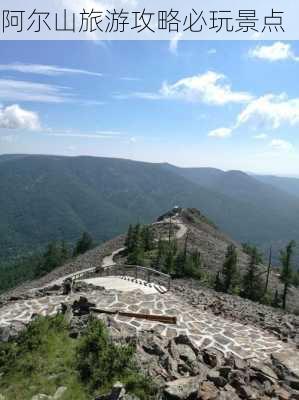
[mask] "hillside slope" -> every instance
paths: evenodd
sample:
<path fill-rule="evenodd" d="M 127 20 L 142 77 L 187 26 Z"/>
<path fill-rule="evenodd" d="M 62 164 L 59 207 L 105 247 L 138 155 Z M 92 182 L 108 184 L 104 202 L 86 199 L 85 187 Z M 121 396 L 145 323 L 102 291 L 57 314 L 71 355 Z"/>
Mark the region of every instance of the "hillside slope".
<path fill-rule="evenodd" d="M 270 184 L 275 187 L 280 189 L 292 195 L 299 197 L 299 178 L 285 177 L 281 177 L 269 175 L 255 175 L 254 178 L 263 183 Z"/>
<path fill-rule="evenodd" d="M 233 229 L 228 232 L 235 238 L 241 241 L 251 241 L 265 250 L 271 245 L 273 246 L 275 255 L 277 255 L 277 250 L 282 247 L 290 240 L 298 238 L 299 221 L 296 216 L 299 212 L 299 203 L 298 198 L 294 195 L 297 189 L 296 185 L 299 180 L 284 178 L 273 177 L 271 178 L 251 176 L 241 171 L 224 171 L 212 168 L 179 168 L 166 164 L 166 168 L 207 189 L 215 191 L 229 197 L 232 201 L 236 201 L 248 204 L 254 210 L 259 210 L 261 219 L 256 221 L 256 230 L 251 225 L 247 230 L 247 232 L 243 231 L 236 236 Z M 244 218 L 241 220 L 244 225 L 244 230 L 247 223 Z M 292 185 L 290 190 L 290 181 Z"/>
<path fill-rule="evenodd" d="M 11 155 L 0 157 L 0 259 L 8 258 L 29 250 L 35 250 L 52 240 L 62 239 L 72 242 L 85 230 L 90 232 L 96 241 L 102 242 L 124 232 L 130 222 L 150 222 L 158 215 L 177 204 L 183 207 L 194 207 L 199 209 L 210 218 L 223 230 L 239 241 L 248 241 L 267 246 L 271 243 L 275 243 L 279 249 L 288 239 L 299 239 L 299 221 L 296 217 L 299 212 L 299 203 L 291 196 L 268 185 L 263 184 L 248 176 L 240 173 L 242 179 L 235 179 L 233 174 L 223 176 L 222 171 L 213 170 L 205 181 L 189 177 L 185 170 L 174 167 L 166 169 L 164 164 L 155 164 L 108 158 Z"/>

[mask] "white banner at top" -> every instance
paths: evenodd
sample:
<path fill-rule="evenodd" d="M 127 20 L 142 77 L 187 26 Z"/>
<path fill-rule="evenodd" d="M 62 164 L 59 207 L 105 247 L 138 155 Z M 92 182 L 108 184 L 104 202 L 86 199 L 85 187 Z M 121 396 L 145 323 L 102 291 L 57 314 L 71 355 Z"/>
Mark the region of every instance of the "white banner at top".
<path fill-rule="evenodd" d="M 299 40 L 299 3 L 295 0 L 188 0 L 145 0 L 44 0 L 0 0 L 0 40 L 170 40 L 174 39 L 179 40 Z"/>

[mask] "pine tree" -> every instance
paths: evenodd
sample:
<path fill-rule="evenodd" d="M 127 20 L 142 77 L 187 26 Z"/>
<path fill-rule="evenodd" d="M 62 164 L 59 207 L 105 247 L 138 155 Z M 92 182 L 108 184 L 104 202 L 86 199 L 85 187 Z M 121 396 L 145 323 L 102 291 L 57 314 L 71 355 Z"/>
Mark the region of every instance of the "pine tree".
<path fill-rule="evenodd" d="M 187 256 L 187 264 L 185 268 L 187 276 L 197 279 L 200 279 L 201 277 L 201 257 L 199 251 L 195 250 L 195 252 L 194 250 L 188 258 Z"/>
<path fill-rule="evenodd" d="M 242 293 L 243 297 L 247 298 L 251 300 L 256 301 L 260 300 L 263 294 L 263 290 L 262 283 L 258 266 L 259 258 L 258 252 L 257 252 L 256 248 L 252 248 L 249 265 L 248 266 L 247 271 L 243 278 L 243 289 Z"/>
<path fill-rule="evenodd" d="M 130 223 L 128 230 L 125 242 L 125 246 L 127 250 L 128 254 L 129 253 L 132 251 L 134 243 L 133 241 L 134 237 L 133 238 L 134 233 L 134 229 L 132 225 Z"/>
<path fill-rule="evenodd" d="M 289 289 L 289 287 L 292 282 L 293 273 L 291 264 L 292 258 L 294 251 L 295 243 L 296 242 L 292 241 L 286 246 L 286 249 L 281 251 L 280 254 L 280 258 L 282 265 L 281 281 L 284 283 L 284 288 L 282 298 L 282 305 L 283 309 L 286 309 L 287 297 Z"/>
<path fill-rule="evenodd" d="M 84 232 L 81 237 L 77 242 L 75 246 L 74 252 L 74 256 L 76 256 L 82 254 L 83 254 L 92 248 L 93 244 L 93 241 L 91 236 L 86 232 Z"/>
<path fill-rule="evenodd" d="M 223 284 L 221 278 L 221 273 L 222 272 L 218 271 L 215 278 L 214 286 L 214 290 L 218 292 L 222 292 L 223 290 Z"/>
<path fill-rule="evenodd" d="M 41 271 L 44 272 L 49 272 L 61 264 L 61 255 L 60 250 L 56 242 L 50 242 L 47 247 L 45 252 L 43 255 L 43 259 L 41 267 Z"/>
<path fill-rule="evenodd" d="M 132 244 L 130 250 L 128 254 L 127 261 L 130 265 L 138 265 L 143 266 L 144 264 L 144 244 L 142 236 L 142 231 L 139 223 L 133 228 L 132 239 Z"/>
<path fill-rule="evenodd" d="M 163 270 L 167 273 L 171 275 L 174 275 L 175 273 L 175 259 L 174 254 L 171 248 L 169 248 L 166 256 Z"/>
<path fill-rule="evenodd" d="M 223 291 L 226 292 L 233 290 L 232 284 L 233 284 L 235 277 L 238 272 L 237 261 L 237 254 L 235 246 L 231 244 L 231 245 L 228 246 L 222 271 L 223 279 Z"/>
<path fill-rule="evenodd" d="M 234 272 L 231 282 L 231 284 L 229 289 L 229 293 L 233 295 L 240 295 L 241 289 L 241 277 L 239 268 L 237 266 L 235 273 Z"/>
<path fill-rule="evenodd" d="M 142 231 L 142 237 L 144 245 L 144 250 L 147 251 L 151 251 L 154 247 L 154 238 L 153 233 L 150 227 L 149 226 L 145 226 Z"/>

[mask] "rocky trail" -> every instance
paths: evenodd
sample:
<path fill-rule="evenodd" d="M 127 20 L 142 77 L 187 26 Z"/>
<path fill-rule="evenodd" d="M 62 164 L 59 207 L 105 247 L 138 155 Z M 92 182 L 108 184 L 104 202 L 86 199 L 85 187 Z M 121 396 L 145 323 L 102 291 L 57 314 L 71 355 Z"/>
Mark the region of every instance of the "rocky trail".
<path fill-rule="evenodd" d="M 119 333 L 128 337 L 142 337 L 149 333 L 162 340 L 175 340 L 179 337 L 186 337 L 195 349 L 217 351 L 225 357 L 233 356 L 240 360 L 268 363 L 275 357 L 284 359 L 292 375 L 297 377 L 299 386 L 299 320 L 294 316 L 286 317 L 281 313 L 275 313 L 272 309 L 230 296 L 217 296 L 209 291 L 190 286 L 190 282 L 179 281 L 174 284 L 171 290 L 162 294 L 128 277 L 110 277 L 110 287 L 105 289 L 95 277 L 76 282 L 73 292 L 67 295 L 62 295 L 61 286 L 63 279 L 74 274 L 69 274 L 52 281 L 47 287 L 37 288 L 18 297 L 11 298 L 4 302 L 0 310 L 0 340 L 7 340 L 17 334 L 36 315 L 53 315 L 60 311 L 62 303 L 71 304 L 83 297 L 100 309 L 154 315 L 177 316 L 177 324 L 169 324 L 132 317 L 121 316 L 117 314 L 108 316 L 101 314 L 96 316 L 105 320 L 112 334 Z M 176 216 L 170 222 L 176 225 L 176 238 L 181 239 L 186 235 L 187 226 Z M 124 249 L 123 245 L 102 258 L 101 265 L 107 267 L 115 264 L 114 258 Z M 286 335 L 282 335 L 281 322 L 285 322 Z M 169 223 L 168 219 L 155 224 Z M 280 399 L 287 399 L 290 397 L 276 397 Z M 180 378 L 180 374 L 173 376 Z M 260 322 L 264 317 L 264 323 Z M 84 270 L 89 271 L 91 267 Z"/>
<path fill-rule="evenodd" d="M 116 315 L 113 319 L 127 331 L 133 334 L 143 331 L 153 331 L 160 335 L 171 338 L 184 333 L 200 348 L 216 348 L 225 354 L 232 353 L 243 359 L 255 359 L 264 360 L 272 353 L 283 351 L 295 352 L 295 345 L 283 342 L 273 335 L 256 327 L 229 320 L 205 310 L 201 307 L 196 307 L 183 303 L 181 298 L 170 292 L 163 294 L 146 294 L 140 290 L 125 292 L 93 288 L 65 296 L 56 294 L 20 301 L 15 301 L 0 309 L 0 327 L 9 327 L 15 323 L 22 324 L 28 323 L 34 315 L 53 315 L 59 311 L 61 303 L 71 303 L 83 296 L 95 304 L 97 308 L 155 315 L 177 316 L 177 325 L 172 325 L 126 317 Z"/>

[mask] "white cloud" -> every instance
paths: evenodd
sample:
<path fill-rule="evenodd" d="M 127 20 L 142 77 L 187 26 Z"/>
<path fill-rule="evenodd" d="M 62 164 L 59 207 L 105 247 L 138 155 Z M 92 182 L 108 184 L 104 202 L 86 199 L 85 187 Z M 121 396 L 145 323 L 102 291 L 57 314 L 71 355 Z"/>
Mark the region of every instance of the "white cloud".
<path fill-rule="evenodd" d="M 137 92 L 127 95 L 116 94 L 115 97 L 119 99 L 134 97 L 150 100 L 170 99 L 187 101 L 188 102 L 200 102 L 211 105 L 221 106 L 230 103 L 240 103 L 249 102 L 252 98 L 251 94 L 244 92 L 233 91 L 225 76 L 225 75 L 210 71 L 191 77 L 184 78 L 172 84 L 164 82 L 161 88 L 158 92 Z"/>
<path fill-rule="evenodd" d="M 173 84 L 164 83 L 159 93 L 165 98 L 169 98 L 180 99 L 192 102 L 201 102 L 212 105 L 224 105 L 228 103 L 241 103 L 250 101 L 252 97 L 249 93 L 233 91 L 225 76 L 225 75 L 210 71 L 205 73 L 190 77 L 184 78 Z"/>
<path fill-rule="evenodd" d="M 29 102 L 52 103 L 73 103 L 80 104 L 84 106 L 96 106 L 104 104 L 103 102 L 95 100 L 83 99 L 76 97 L 71 88 L 67 87 L 49 84 L 18 80 L 6 79 L 0 79 L 0 101 L 9 102 Z"/>
<path fill-rule="evenodd" d="M 99 139 L 118 139 L 119 136 L 124 134 L 124 132 L 116 131 L 107 131 L 85 132 L 75 131 L 69 130 L 53 131 L 52 129 L 48 129 L 47 134 L 47 135 L 57 137 L 63 137 L 78 138 Z"/>
<path fill-rule="evenodd" d="M 0 79 L 0 100 L 9 101 L 25 101 L 40 102 L 57 103 L 61 103 L 67 101 L 71 101 L 71 96 L 69 92 L 69 88 L 53 85 L 48 84 L 25 81 L 16 80 Z"/>
<path fill-rule="evenodd" d="M 68 68 L 61 67 L 53 65 L 31 64 L 14 63 L 12 64 L 0 64 L 0 71 L 11 71 L 15 72 L 35 74 L 51 76 L 66 75 L 72 75 L 76 74 L 94 76 L 101 77 L 102 75 L 101 73 L 84 70 L 80 69 Z"/>
<path fill-rule="evenodd" d="M 180 40 L 182 36 L 183 36 L 181 32 L 178 32 L 178 33 L 174 35 L 172 39 L 170 40 L 169 47 L 169 51 L 173 54 L 177 55 L 178 47 L 179 40 Z"/>
<path fill-rule="evenodd" d="M 260 140 L 264 140 L 268 138 L 268 135 L 263 133 L 262 134 L 258 134 L 253 136 L 254 139 Z"/>
<path fill-rule="evenodd" d="M 36 130 L 40 128 L 40 123 L 38 114 L 32 111 L 29 111 L 22 108 L 16 104 L 0 109 L 0 128 L 13 129 L 21 129 Z"/>
<path fill-rule="evenodd" d="M 294 149 L 293 145 L 289 142 L 285 140 L 279 139 L 274 139 L 270 142 L 270 146 L 274 149 L 280 151 L 284 151 L 288 152 L 293 150 Z"/>
<path fill-rule="evenodd" d="M 249 51 L 249 57 L 265 60 L 272 62 L 286 60 L 290 60 L 299 61 L 299 57 L 296 56 L 293 51 L 290 44 L 285 43 L 281 42 L 276 42 L 272 45 L 267 46 L 259 46 Z"/>
<path fill-rule="evenodd" d="M 236 127 L 248 122 L 263 123 L 269 126 L 273 129 L 279 128 L 282 124 L 286 123 L 293 126 L 299 123 L 299 98 L 289 99 L 286 94 L 277 95 L 267 94 L 250 102 L 238 116 Z"/>
<path fill-rule="evenodd" d="M 226 138 L 231 137 L 232 131 L 232 129 L 230 128 L 226 128 L 222 127 L 224 128 L 220 128 L 210 131 L 208 135 L 209 137 L 220 138 Z"/>

